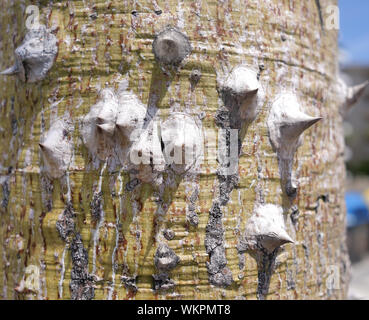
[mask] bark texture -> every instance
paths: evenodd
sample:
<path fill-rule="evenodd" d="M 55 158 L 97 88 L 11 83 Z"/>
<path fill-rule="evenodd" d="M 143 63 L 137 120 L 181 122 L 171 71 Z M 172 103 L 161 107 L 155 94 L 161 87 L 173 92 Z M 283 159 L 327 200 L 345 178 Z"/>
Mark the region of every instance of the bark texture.
<path fill-rule="evenodd" d="M 58 53 L 53 66 L 44 80 L 27 84 L 17 77 L 0 77 L 0 293 L 2 299 L 340 299 L 346 298 L 349 270 L 345 228 L 343 139 L 337 78 L 338 69 L 337 31 L 325 29 L 322 23 L 327 5 L 336 4 L 335 0 L 309 1 L 275 0 L 261 1 L 221 0 L 217 1 L 195 0 L 127 0 L 25 1 L 3 0 L 0 15 L 0 66 L 2 71 L 14 64 L 14 51 L 27 33 L 25 7 L 31 4 L 39 6 L 41 14 L 40 22 L 53 30 L 58 40 Z M 249 65 L 259 71 L 264 94 L 257 117 L 241 134 L 239 175 L 225 177 L 217 173 L 218 163 L 208 156 L 197 174 L 179 175 L 167 172 L 159 186 L 134 180 L 113 161 L 104 162 L 92 156 L 81 138 L 81 119 L 98 100 L 98 90 L 107 87 L 118 89 L 119 81 L 128 81 L 128 87 L 146 107 L 151 116 L 164 120 L 175 111 L 188 113 L 200 120 L 206 143 L 205 155 L 214 154 L 215 147 L 210 140 L 225 123 L 221 117 L 223 104 L 217 82 L 239 64 Z M 304 113 L 324 119 L 305 132 L 303 143 L 294 157 L 293 171 L 298 187 L 295 200 L 286 196 L 281 184 L 277 154 L 273 150 L 268 134 L 267 120 L 272 103 L 282 91 L 293 91 L 300 100 Z M 240 249 L 246 225 L 258 203 L 282 207 L 287 232 L 294 241 L 271 252 Z M 45 174 L 39 143 L 54 121 L 62 117 L 70 119 L 73 127 L 69 140 L 73 145 L 72 160 L 66 175 L 54 180 Z M 189 38 L 192 51 L 178 66 L 166 71 L 158 64 L 152 51 L 153 38 L 168 26 L 174 27 Z M 333 272 L 336 284 L 330 287 Z"/>

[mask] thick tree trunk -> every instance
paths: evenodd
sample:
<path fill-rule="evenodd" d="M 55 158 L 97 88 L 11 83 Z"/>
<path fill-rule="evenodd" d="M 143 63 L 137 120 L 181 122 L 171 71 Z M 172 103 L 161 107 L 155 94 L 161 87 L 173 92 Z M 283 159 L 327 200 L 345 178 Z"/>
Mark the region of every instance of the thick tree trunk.
<path fill-rule="evenodd" d="M 223 0 L 219 1 L 143 0 L 18 1 L 4 0 L 0 16 L 1 71 L 15 63 L 14 51 L 27 33 L 25 7 L 31 4 L 38 5 L 41 13 L 40 22 L 53 31 L 58 41 L 58 55 L 45 79 L 33 83 L 25 82 L 18 76 L 0 78 L 1 207 L 0 246 L 0 295 L 4 299 L 286 299 L 341 299 L 346 297 L 349 271 L 345 226 L 343 140 L 337 79 L 337 31 L 323 28 L 324 8 L 337 1 Z M 178 111 L 191 116 L 202 130 L 205 138 L 205 162 L 195 171 L 184 175 L 168 169 L 164 170 L 162 183 L 134 177 L 109 157 L 103 161 L 87 147 L 83 135 L 84 117 L 99 100 L 98 93 L 103 88 L 124 90 L 125 83 L 154 119 L 163 121 Z M 274 102 L 282 92 L 294 92 L 305 114 L 324 119 L 304 133 L 303 143 L 292 157 L 292 178 L 297 185 L 296 197 L 288 176 L 281 176 L 290 169 L 270 141 L 268 122 Z M 223 119 L 232 116 L 223 106 L 229 97 L 222 95 L 222 82 L 236 66 L 243 64 L 259 71 L 260 88 L 259 111 L 255 120 L 239 124 Z M 73 147 L 72 161 L 60 178 L 50 177 L 39 143 L 59 118 L 70 121 L 69 142 Z M 258 238 L 255 248 L 247 242 L 247 223 L 262 208 L 282 208 L 286 234 L 294 241 L 267 251 L 264 238 Z M 167 67 L 154 58 L 152 40 L 168 26 L 172 26 L 188 37 L 192 50 L 177 66 Z M 215 146 L 211 138 L 216 137 L 220 128 L 227 130 L 239 127 L 242 141 L 237 175 L 225 176 L 216 171 L 222 167 L 214 159 Z"/>

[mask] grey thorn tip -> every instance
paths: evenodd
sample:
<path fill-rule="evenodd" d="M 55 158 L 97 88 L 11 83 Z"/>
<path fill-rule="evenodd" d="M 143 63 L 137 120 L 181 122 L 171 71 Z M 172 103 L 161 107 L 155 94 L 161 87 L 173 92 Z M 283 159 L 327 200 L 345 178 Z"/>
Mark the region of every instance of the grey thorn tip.
<path fill-rule="evenodd" d="M 0 71 L 0 75 L 14 75 L 19 73 L 20 71 L 18 67 L 16 66 L 18 65 L 13 65 L 13 66 L 1 72 Z"/>
<path fill-rule="evenodd" d="M 256 89 L 248 91 L 247 94 L 249 96 L 256 95 L 258 93 L 259 89 L 260 88 L 256 88 Z"/>
<path fill-rule="evenodd" d="M 180 64 L 183 59 L 191 52 L 191 46 L 188 38 L 182 33 L 176 29 L 172 27 L 168 27 L 158 34 L 155 39 L 153 43 L 153 52 L 155 57 L 158 61 L 168 65 L 176 65 Z"/>
<path fill-rule="evenodd" d="M 123 130 L 125 129 L 125 124 L 119 123 L 117 120 L 116 125 L 116 127 Z"/>
<path fill-rule="evenodd" d="M 47 147 L 45 144 L 41 143 L 39 143 L 39 146 L 42 151 L 46 151 Z"/>
<path fill-rule="evenodd" d="M 288 122 L 282 125 L 281 129 L 284 135 L 285 135 L 290 138 L 297 138 L 305 131 L 316 123 L 323 119 L 320 117 L 311 117 L 307 115 L 302 114 L 302 116 L 298 118 L 292 119 L 290 118 Z"/>
<path fill-rule="evenodd" d="M 359 85 L 353 87 L 349 87 L 348 89 L 347 100 L 347 104 L 348 108 L 349 108 L 356 104 L 364 93 L 369 84 L 369 81 L 365 81 L 365 82 Z"/>
<path fill-rule="evenodd" d="M 293 243 L 295 243 L 294 242 L 284 230 L 281 234 L 270 237 L 266 236 L 261 240 L 262 246 L 270 252 L 274 251 L 275 249 L 280 247 L 284 245 L 284 244 Z"/>
<path fill-rule="evenodd" d="M 114 133 L 115 125 L 107 124 L 97 124 L 97 127 L 103 131 L 109 134 L 109 135 L 113 135 Z"/>
<path fill-rule="evenodd" d="M 286 230 L 283 214 L 283 209 L 278 206 L 270 204 L 262 205 L 256 208 L 256 212 L 251 217 L 247 223 L 245 230 L 245 239 L 248 244 L 245 248 L 248 248 L 252 250 L 258 250 L 259 246 L 256 245 L 257 243 L 271 254 L 276 248 L 288 243 L 294 243 L 294 241 L 288 234 Z M 240 245 L 241 250 L 244 250 L 242 242 Z"/>
<path fill-rule="evenodd" d="M 42 153 L 48 157 L 49 157 L 49 158 L 54 156 L 54 152 L 52 148 L 50 148 L 47 144 L 43 143 L 39 143 L 39 146 Z"/>

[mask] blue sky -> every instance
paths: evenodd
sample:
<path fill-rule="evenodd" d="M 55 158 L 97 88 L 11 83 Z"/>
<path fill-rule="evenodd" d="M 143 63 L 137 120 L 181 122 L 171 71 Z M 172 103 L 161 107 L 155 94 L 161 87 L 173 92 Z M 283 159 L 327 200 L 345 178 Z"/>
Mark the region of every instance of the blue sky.
<path fill-rule="evenodd" d="M 369 65 L 369 0 L 339 0 L 340 12 L 340 33 L 339 42 L 345 58 L 344 61 L 345 64 L 362 64 Z"/>

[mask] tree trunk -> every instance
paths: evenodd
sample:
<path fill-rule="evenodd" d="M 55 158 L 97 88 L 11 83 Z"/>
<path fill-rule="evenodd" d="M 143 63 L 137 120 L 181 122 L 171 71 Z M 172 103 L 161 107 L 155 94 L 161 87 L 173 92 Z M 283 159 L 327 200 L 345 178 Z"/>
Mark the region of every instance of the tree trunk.
<path fill-rule="evenodd" d="M 0 16 L 1 71 L 16 63 L 14 50 L 21 45 L 26 33 L 26 5 L 35 4 L 40 8 L 40 20 L 58 40 L 56 59 L 44 78 L 32 82 L 30 67 L 23 61 L 26 77 L 22 79 L 20 71 L 13 76 L 0 76 L 1 201 L 0 256 L 0 296 L 7 299 L 344 299 L 347 292 L 349 264 L 346 248 L 346 226 L 344 196 L 345 168 L 343 158 L 343 139 L 337 78 L 338 70 L 337 31 L 324 28 L 325 8 L 336 1 L 179 0 L 138 0 L 20 1 L 4 0 Z M 150 128 L 149 141 L 155 128 L 164 136 L 166 119 L 171 117 L 192 126 L 189 130 L 194 137 L 198 128 L 204 136 L 204 162 L 183 173 L 170 166 L 160 168 L 151 163 L 130 170 L 119 162 L 131 149 L 118 143 L 123 141 L 115 127 L 100 127 L 115 132 L 110 135 L 100 132 L 92 112 L 116 94 L 118 105 L 129 96 L 130 106 L 146 107 L 145 127 Z M 303 113 L 312 117 L 302 138 L 289 140 L 295 129 L 281 130 L 281 145 L 273 141 L 272 132 L 278 116 L 277 99 L 284 91 L 296 97 Z M 243 81 L 233 69 L 241 65 L 256 71 L 259 82 L 257 105 L 254 115 L 249 116 L 250 102 L 246 106 L 246 117 L 232 111 L 245 106 L 237 87 Z M 235 129 L 240 143 L 238 170 L 233 175 L 221 174 L 224 166 L 220 160 L 215 161 L 218 132 L 226 132 L 225 150 L 229 151 L 231 134 Z M 178 61 L 171 60 L 158 48 L 154 55 L 153 44 L 167 29 L 179 37 Z M 267 230 L 263 233 L 257 225 L 265 217 Z M 57 119 L 65 126 L 62 136 L 58 136 Z M 280 224 L 284 237 L 272 232 Z M 49 136 L 52 131 L 62 142 L 58 144 Z M 104 88 L 112 88 L 109 92 L 99 92 Z M 173 40 L 166 40 L 169 50 Z M 284 152 L 284 142 L 291 151 Z M 167 137 L 174 138 L 171 128 Z M 88 131 L 91 124 L 95 131 Z M 283 142 L 283 134 L 289 138 Z"/>

